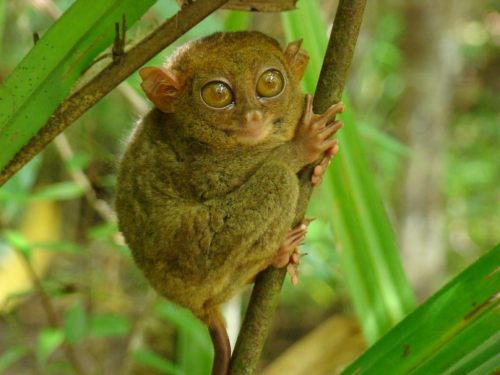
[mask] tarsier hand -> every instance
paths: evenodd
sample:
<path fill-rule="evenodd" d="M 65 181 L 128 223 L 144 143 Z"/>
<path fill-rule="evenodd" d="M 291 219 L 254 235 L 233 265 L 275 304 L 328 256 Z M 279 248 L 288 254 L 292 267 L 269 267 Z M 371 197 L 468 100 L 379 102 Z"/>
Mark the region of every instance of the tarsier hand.
<path fill-rule="evenodd" d="M 342 102 L 337 103 L 328 108 L 324 113 L 320 115 L 314 114 L 312 107 L 312 96 L 306 95 L 306 104 L 303 116 L 297 128 L 294 140 L 304 160 L 305 164 L 315 163 L 320 158 L 320 162 L 314 167 L 311 179 L 312 186 L 317 186 L 322 182 L 323 176 L 333 156 L 337 153 L 339 148 L 336 140 L 332 138 L 343 125 L 342 122 L 334 119 L 337 114 L 344 112 L 344 107 Z M 273 260 L 273 266 L 280 268 L 286 266 L 291 278 L 292 285 L 298 284 L 298 270 L 300 257 L 307 254 L 300 253 L 298 247 L 304 239 L 307 232 L 307 228 L 312 219 L 304 219 L 298 226 L 290 230 L 281 246 L 280 247 L 276 256 Z"/>
<path fill-rule="evenodd" d="M 294 141 L 299 148 L 301 154 L 304 160 L 305 164 L 313 163 L 322 157 L 320 163 L 314 167 L 311 183 L 315 186 L 320 184 L 327 167 L 331 159 L 338 152 L 338 141 L 332 138 L 343 125 L 342 122 L 334 119 L 337 114 L 344 112 L 344 107 L 342 102 L 337 103 L 328 108 L 322 115 L 314 114 L 312 107 L 312 95 L 306 95 L 306 104 L 303 116 L 299 124 L 295 134 Z"/>

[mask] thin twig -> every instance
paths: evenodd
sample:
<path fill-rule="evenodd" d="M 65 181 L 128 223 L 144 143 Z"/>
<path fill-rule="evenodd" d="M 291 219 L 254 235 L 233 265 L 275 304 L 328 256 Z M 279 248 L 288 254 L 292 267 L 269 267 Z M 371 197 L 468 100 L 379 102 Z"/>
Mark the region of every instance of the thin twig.
<path fill-rule="evenodd" d="M 56 310 L 52 303 L 51 299 L 45 290 L 32 265 L 30 260 L 26 254 L 20 251 L 17 251 L 22 260 L 28 275 L 34 287 L 36 293 L 40 299 L 42 307 L 47 317 L 49 325 L 53 328 L 60 328 L 59 318 Z M 86 375 L 86 374 L 77 356 L 73 345 L 66 341 L 63 341 L 62 348 L 68 360 L 75 372 L 79 375 Z"/>
<path fill-rule="evenodd" d="M 0 186 L 4 184 L 7 180 L 38 153 L 60 133 L 136 70 L 154 56 L 229 0 L 199 0 L 186 6 L 179 12 L 157 28 L 122 56 L 118 62 L 112 63 L 99 72 L 93 79 L 63 102 L 56 110 L 49 120 L 31 140 L 21 149 L 0 173 Z"/>
<path fill-rule="evenodd" d="M 251 298 L 232 358 L 230 375 L 251 375 L 255 373 L 270 326 L 278 303 L 279 295 L 286 273 L 286 269 L 277 269 L 270 267 L 257 276 Z M 314 100 L 314 109 L 316 113 L 322 113 L 331 105 L 339 101 L 344 87 L 359 32 L 366 0 L 340 0 L 320 76 Z M 296 215 L 296 225 L 304 218 L 307 201 Z M 305 172 L 298 177 L 310 180 L 313 166 L 308 166 Z"/>

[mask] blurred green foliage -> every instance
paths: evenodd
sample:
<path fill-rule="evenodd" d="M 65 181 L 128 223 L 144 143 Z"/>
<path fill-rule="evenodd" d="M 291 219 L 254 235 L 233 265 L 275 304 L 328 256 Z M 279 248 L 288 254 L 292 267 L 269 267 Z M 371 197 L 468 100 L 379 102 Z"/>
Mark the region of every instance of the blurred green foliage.
<path fill-rule="evenodd" d="M 365 157 L 362 143 L 346 94 L 343 99 L 348 107 L 342 116 L 345 126 L 338 136 L 343 152 L 335 157 L 326 175 L 324 184 L 318 189 L 319 193 L 328 204 L 321 204 L 320 212 L 333 228 L 337 244 L 341 244 L 342 248 L 340 258 L 353 306 L 362 326 L 365 339 L 370 345 L 414 308 L 414 296 L 404 273 L 396 245 L 396 240 L 380 201 L 380 197 L 373 184 Z M 305 90 L 313 95 L 328 41 L 325 32 L 326 26 L 321 20 L 319 6 L 314 1 L 302 5 L 298 11 L 282 14 L 287 37 L 292 40 L 304 37 L 303 47 L 310 54 L 310 62 L 303 81 Z M 327 244 L 327 248 L 331 251 L 335 248 L 333 241 Z M 309 240 L 315 243 L 315 235 L 308 235 Z M 314 212 L 314 201 L 309 212 Z"/>
<path fill-rule="evenodd" d="M 57 329 L 48 327 L 38 299 L 22 299 L 33 295 L 33 291 L 20 291 L 9 298 L 24 303 L 0 319 L 0 372 L 8 375 L 72 373 L 59 347 L 65 342 L 74 345 L 86 365 L 119 374 L 204 374 L 210 369 L 212 351 L 206 329 L 187 311 L 153 296 L 145 280 L 133 264 L 128 249 L 117 236 L 117 225 L 98 216 L 86 200 L 83 189 L 71 177 L 71 172 L 84 171 L 97 197 L 111 204 L 114 193 L 116 162 L 134 122 L 141 113 L 133 100 L 144 105 L 137 75 L 133 75 L 126 82 L 132 94 L 125 95 L 115 90 L 65 132 L 75 155 L 68 160 L 62 160 L 53 144 L 0 188 L 0 264 L 10 259 L 9 245 L 30 256 L 33 249 L 53 254 L 50 272 L 43 277 L 42 285 L 60 314 L 61 326 Z M 446 272 L 455 274 L 497 241 L 500 217 L 496 203 L 500 196 L 498 181 L 500 174 L 498 143 L 500 136 L 497 89 L 498 85 L 494 67 L 498 62 L 498 36 L 495 31 L 498 13 L 472 13 L 463 23 L 461 42 L 464 75 L 456 90 L 447 142 L 444 192 L 449 266 Z M 402 38 L 405 22 L 398 8 L 385 3 L 371 7 L 365 32 L 361 37 L 348 88 L 352 111 L 346 121 L 359 130 L 373 175 L 390 217 L 398 204 L 394 191 L 400 172 L 411 152 L 399 139 L 393 119 L 394 109 L 404 88 Z M 349 294 L 363 294 L 362 288 L 348 290 L 348 279 L 332 228 L 332 196 L 327 183 L 312 200 L 312 211 L 319 219 L 311 224 L 299 285 L 295 289 L 285 282 L 280 315 L 287 318 L 275 320 L 282 337 L 270 340 L 269 349 L 291 342 L 333 311 L 347 313 L 352 310 Z M 312 27 L 304 19 L 318 19 L 329 24 L 331 16 L 314 5 L 327 2 L 300 3 L 301 11 L 272 19 L 265 25 L 259 23 L 268 16 L 237 12 L 222 11 L 208 18 L 149 63 L 160 65 L 176 46 L 186 41 L 220 30 L 261 29 L 284 40 L 295 34 L 304 38 L 305 47 L 311 55 L 311 68 L 307 71 L 304 86 L 312 92 L 328 34 L 319 21 Z M 0 0 L 0 83 L 32 48 L 32 31 L 43 34 L 53 22 L 47 12 L 30 1 Z M 18 229 L 31 205 L 38 200 L 55 201 L 62 209 L 64 219 L 61 239 L 45 242 L 30 241 Z M 175 1 L 158 1 L 141 21 L 127 33 L 127 44 L 132 43 L 178 10 Z M 72 4 L 73 0 L 54 1 L 62 12 Z"/>

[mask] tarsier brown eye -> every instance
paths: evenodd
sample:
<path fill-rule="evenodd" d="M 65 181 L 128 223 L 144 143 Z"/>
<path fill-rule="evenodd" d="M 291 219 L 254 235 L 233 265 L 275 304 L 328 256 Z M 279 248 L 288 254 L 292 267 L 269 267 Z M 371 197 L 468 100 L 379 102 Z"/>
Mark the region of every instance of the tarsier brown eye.
<path fill-rule="evenodd" d="M 279 71 L 274 69 L 270 69 L 263 73 L 260 77 L 257 83 L 257 88 L 256 88 L 258 96 L 263 97 L 272 97 L 276 96 L 282 92 L 284 85 L 284 79 L 282 75 Z"/>
<path fill-rule="evenodd" d="M 201 96 L 204 102 L 209 106 L 215 108 L 223 108 L 227 106 L 233 102 L 233 95 L 232 91 L 229 86 L 225 83 L 220 81 L 214 81 L 206 84 L 201 90 Z"/>

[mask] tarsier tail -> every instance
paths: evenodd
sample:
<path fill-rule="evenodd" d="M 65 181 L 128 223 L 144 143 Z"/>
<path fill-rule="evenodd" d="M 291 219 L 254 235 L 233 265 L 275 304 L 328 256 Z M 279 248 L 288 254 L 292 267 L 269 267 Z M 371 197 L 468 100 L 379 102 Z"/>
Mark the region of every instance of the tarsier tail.
<path fill-rule="evenodd" d="M 229 340 L 223 318 L 218 310 L 216 313 L 211 316 L 208 325 L 209 332 L 214 348 L 214 360 L 212 368 L 211 375 L 227 375 L 229 368 L 231 353 L 231 349 Z"/>

